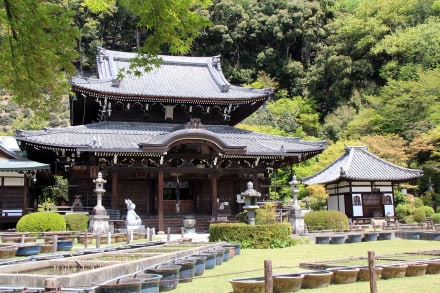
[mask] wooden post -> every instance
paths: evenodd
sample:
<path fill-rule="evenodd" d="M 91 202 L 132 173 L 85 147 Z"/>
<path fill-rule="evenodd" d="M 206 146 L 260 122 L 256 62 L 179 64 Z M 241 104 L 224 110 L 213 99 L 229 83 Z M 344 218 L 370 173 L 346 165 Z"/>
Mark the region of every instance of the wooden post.
<path fill-rule="evenodd" d="M 88 230 L 85 230 L 84 239 L 84 248 L 87 249 L 88 247 Z"/>
<path fill-rule="evenodd" d="M 112 188 L 111 201 L 111 205 L 112 209 L 117 209 L 118 207 L 118 175 L 114 169 L 113 168 L 112 175 Z"/>
<path fill-rule="evenodd" d="M 58 235 L 53 235 L 52 240 L 53 245 L 52 248 L 52 252 L 55 253 L 56 253 L 58 249 L 57 246 L 58 242 L 57 244 L 58 240 Z"/>
<path fill-rule="evenodd" d="M 377 285 L 376 272 L 375 259 L 375 255 L 374 251 L 368 251 L 368 263 L 369 267 L 370 283 L 370 293 L 377 293 Z"/>
<path fill-rule="evenodd" d="M 158 173 L 158 183 L 157 181 L 158 187 L 157 186 L 158 190 L 157 189 L 158 197 L 158 226 L 159 232 L 164 230 L 164 209 L 163 194 L 164 184 L 163 177 L 164 179 L 164 174 L 162 170 L 161 169 Z"/>
<path fill-rule="evenodd" d="M 184 236 L 184 229 L 186 228 L 182 227 L 181 228 L 181 237 L 183 240 Z"/>
<path fill-rule="evenodd" d="M 170 242 L 171 238 L 171 229 L 172 228 L 168 227 L 167 234 L 167 242 Z"/>
<path fill-rule="evenodd" d="M 217 195 L 217 176 L 216 174 L 212 174 L 210 180 L 211 178 L 211 199 L 212 203 L 211 208 L 212 210 L 211 215 L 212 213 L 212 217 L 215 221 L 217 218 Z"/>
<path fill-rule="evenodd" d="M 264 263 L 264 269 L 265 287 L 265 293 L 272 293 L 273 291 L 273 287 L 272 268 L 272 264 L 271 260 L 265 260 Z"/>

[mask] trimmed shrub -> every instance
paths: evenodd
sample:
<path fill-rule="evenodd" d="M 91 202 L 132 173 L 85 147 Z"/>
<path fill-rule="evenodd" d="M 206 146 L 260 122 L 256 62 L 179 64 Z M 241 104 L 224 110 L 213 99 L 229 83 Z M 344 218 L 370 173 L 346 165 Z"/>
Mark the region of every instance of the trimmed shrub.
<path fill-rule="evenodd" d="M 256 210 L 255 221 L 256 224 L 259 225 L 268 224 L 272 224 L 276 222 L 275 211 L 277 206 L 273 203 L 267 203 L 263 206 Z"/>
<path fill-rule="evenodd" d="M 431 220 L 432 220 L 434 224 L 440 224 L 440 213 L 436 213 L 431 216 Z"/>
<path fill-rule="evenodd" d="M 16 228 L 16 232 L 34 232 L 57 231 L 66 231 L 66 223 L 63 216 L 57 213 L 53 212 L 35 212 L 22 216 L 17 223 Z"/>
<path fill-rule="evenodd" d="M 406 216 L 404 219 L 404 222 L 407 224 L 412 224 L 416 223 L 416 222 L 413 215 L 408 215 L 410 216 Z"/>
<path fill-rule="evenodd" d="M 423 207 L 419 207 L 415 209 L 413 213 L 413 217 L 416 222 L 419 223 L 423 222 L 426 218 L 426 216 L 425 209 Z"/>
<path fill-rule="evenodd" d="M 406 217 L 411 215 L 412 214 L 413 208 L 411 204 L 407 203 L 405 204 L 401 204 L 395 207 L 396 217 L 399 219 L 403 219 Z"/>
<path fill-rule="evenodd" d="M 87 229 L 88 227 L 89 216 L 87 214 L 79 213 L 75 213 L 73 214 L 68 214 L 64 216 L 64 217 L 66 224 L 66 229 L 69 231 L 83 231 Z"/>
<path fill-rule="evenodd" d="M 433 208 L 429 206 L 423 206 L 419 208 L 422 209 L 423 209 L 425 213 L 426 218 L 427 217 L 431 217 L 435 212 Z"/>
<path fill-rule="evenodd" d="M 343 212 L 332 210 L 327 211 L 318 211 L 307 213 L 305 214 L 304 219 L 306 225 L 309 230 L 330 230 L 328 229 L 337 230 L 343 230 L 349 228 L 349 224 L 348 217 Z"/>
<path fill-rule="evenodd" d="M 239 223 L 220 223 L 218 224 L 211 224 L 209 228 L 209 241 L 213 242 L 218 241 L 222 241 L 240 243 L 242 248 L 255 248 L 260 249 L 289 247 L 295 245 L 295 241 L 291 237 L 291 225 L 287 223 L 280 223 L 265 225 L 251 225 Z"/>

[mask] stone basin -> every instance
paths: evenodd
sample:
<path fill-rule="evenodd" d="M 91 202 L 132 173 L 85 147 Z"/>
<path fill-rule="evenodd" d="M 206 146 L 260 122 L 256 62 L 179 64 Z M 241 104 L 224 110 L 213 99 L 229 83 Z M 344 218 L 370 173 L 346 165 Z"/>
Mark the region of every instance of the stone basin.
<path fill-rule="evenodd" d="M 408 266 L 406 270 L 406 275 L 407 277 L 414 276 L 420 276 L 425 275 L 428 264 L 424 263 L 407 263 Z"/>
<path fill-rule="evenodd" d="M 304 273 L 304 277 L 302 283 L 302 288 L 309 289 L 328 287 L 330 285 L 332 276 L 333 276 L 333 272 L 327 271 L 313 271 L 315 272 Z"/>
<path fill-rule="evenodd" d="M 274 293 L 295 292 L 300 290 L 302 285 L 302 281 L 304 277 L 304 275 L 300 274 L 279 274 L 277 275 L 273 275 L 273 291 Z"/>
<path fill-rule="evenodd" d="M 240 278 L 230 279 L 229 281 L 233 289 L 233 293 L 264 293 L 265 291 L 265 286 L 264 277 L 250 277 L 246 278 Z"/>
<path fill-rule="evenodd" d="M 358 274 L 360 270 L 359 268 L 337 268 L 329 270 L 333 272 L 332 281 L 333 283 L 338 284 L 345 284 L 357 282 Z"/>
<path fill-rule="evenodd" d="M 405 277 L 406 273 L 406 268 L 407 270 L 408 265 L 402 264 L 394 264 L 392 265 L 383 265 L 382 267 L 383 269 L 382 274 L 382 278 L 384 279 L 397 278 L 401 278 Z"/>

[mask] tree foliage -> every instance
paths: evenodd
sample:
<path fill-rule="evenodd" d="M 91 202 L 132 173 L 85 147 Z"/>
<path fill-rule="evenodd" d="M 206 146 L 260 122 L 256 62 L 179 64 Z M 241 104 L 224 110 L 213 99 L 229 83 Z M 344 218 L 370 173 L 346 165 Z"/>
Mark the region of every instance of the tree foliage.
<path fill-rule="evenodd" d="M 62 96 L 68 94 L 70 77 L 76 73 L 75 61 L 78 61 L 81 70 L 83 65 L 88 65 L 91 54 L 95 50 L 97 45 L 121 41 L 122 37 L 107 39 L 108 35 L 104 33 L 108 28 L 106 21 L 118 11 L 127 12 L 118 16 L 129 20 L 129 29 L 137 28 L 145 34 L 141 45 L 137 48 L 140 55 L 146 57 L 137 59 L 132 68 L 137 74 L 137 67 L 150 68 L 152 63 L 158 63 L 154 56 L 163 51 L 178 54 L 187 53 L 199 30 L 208 25 L 208 20 L 200 12 L 211 2 L 207 0 L 134 1 L 98 0 L 100 1 L 82 0 L 46 1 L 2 0 L 0 4 L 0 65 L 0 88 L 12 91 L 14 100 L 19 104 L 35 110 L 42 115 L 46 115 L 59 106 Z M 117 30 L 108 30 L 114 33 L 122 32 L 122 27 Z M 114 28 L 119 24 L 124 22 L 112 22 Z M 137 40 L 133 32 L 131 39 Z M 89 45 L 83 46 L 84 41 Z"/>

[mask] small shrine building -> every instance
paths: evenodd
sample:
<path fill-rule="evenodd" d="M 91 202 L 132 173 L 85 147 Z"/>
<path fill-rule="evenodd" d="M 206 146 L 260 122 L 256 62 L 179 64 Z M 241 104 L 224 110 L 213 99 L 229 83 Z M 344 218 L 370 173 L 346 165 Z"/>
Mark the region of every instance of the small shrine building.
<path fill-rule="evenodd" d="M 322 170 L 308 177 L 302 178 L 302 183 L 307 185 L 314 184 L 324 184 L 329 195 L 327 202 L 327 206 L 328 210 L 337 210 L 345 213 L 350 218 L 354 220 L 361 218 L 382 218 L 395 216 L 394 203 L 394 192 L 399 183 L 408 182 L 423 176 L 422 170 L 410 169 L 402 167 L 388 162 L 370 153 L 365 146 L 349 146 L 345 148 L 345 153 L 339 158 Z"/>
<path fill-rule="evenodd" d="M 43 176 L 47 177 L 50 170 L 50 165 L 40 163 L 35 161 L 31 161 L 24 157 L 14 138 L 9 136 L 0 136 L 0 216 L 0 229 L 5 229 L 13 227 L 20 217 L 28 212 L 28 208 L 33 208 L 33 188 L 36 183 L 36 174 L 39 173 L 41 177 Z"/>
<path fill-rule="evenodd" d="M 97 59 L 98 78 L 81 77 L 72 79 L 72 94 L 70 98 L 70 118 L 71 126 L 62 128 L 48 128 L 37 131 L 16 130 L 16 138 L 22 150 L 27 152 L 29 158 L 50 165 L 53 173 L 68 178 L 71 198 L 80 196 L 84 206 L 94 206 L 93 181 L 99 170 L 107 181 L 102 203 L 107 209 L 124 210 L 126 198 L 136 203 L 136 210 L 141 218 L 152 217 L 157 219 L 157 228 L 162 232 L 168 219 L 177 215 L 208 215 L 215 220 L 219 215 L 231 217 L 241 210 L 236 201 L 236 195 L 246 189 L 246 185 L 250 180 L 262 194 L 268 194 L 269 182 L 268 171 L 307 160 L 326 149 L 326 143 L 321 141 L 307 141 L 291 137 L 283 137 L 252 132 L 234 127 L 264 104 L 272 94 L 271 90 L 248 88 L 231 85 L 222 74 L 219 57 L 197 57 L 161 56 L 162 62 L 160 66 L 138 76 L 128 75 L 122 79 L 118 78 L 119 70 L 130 67 L 130 59 L 135 58 L 136 54 L 100 49 Z"/>

